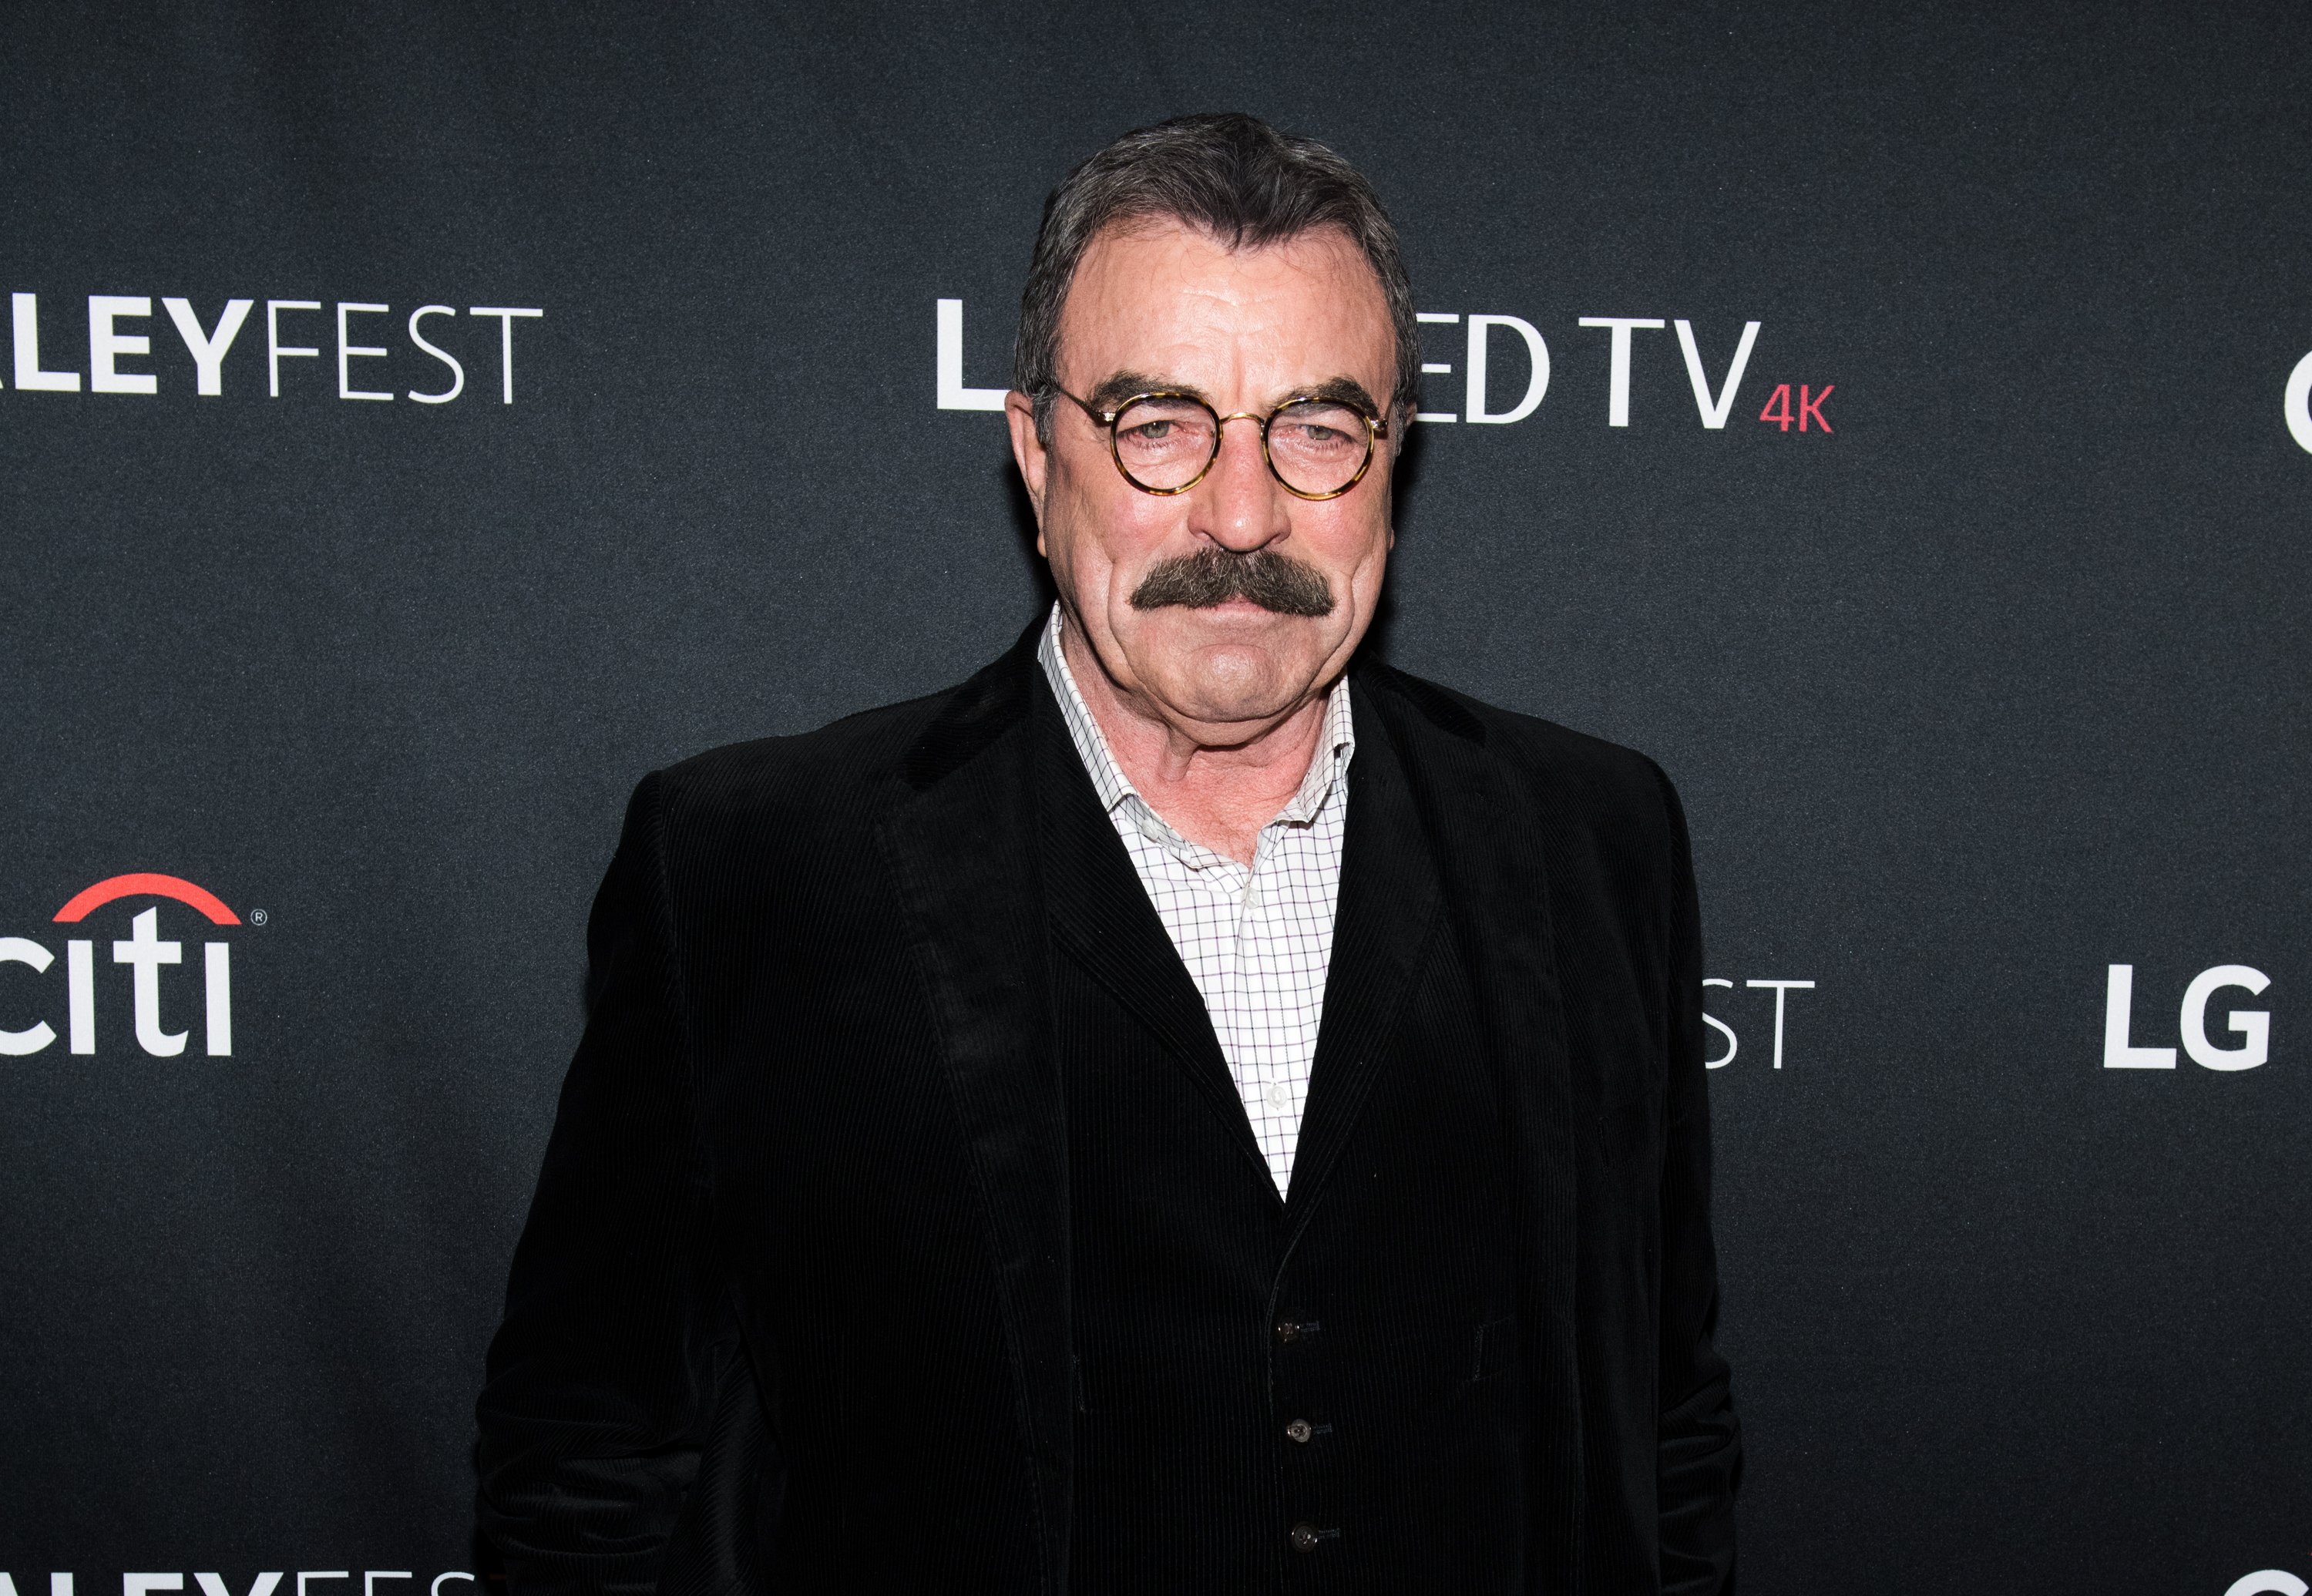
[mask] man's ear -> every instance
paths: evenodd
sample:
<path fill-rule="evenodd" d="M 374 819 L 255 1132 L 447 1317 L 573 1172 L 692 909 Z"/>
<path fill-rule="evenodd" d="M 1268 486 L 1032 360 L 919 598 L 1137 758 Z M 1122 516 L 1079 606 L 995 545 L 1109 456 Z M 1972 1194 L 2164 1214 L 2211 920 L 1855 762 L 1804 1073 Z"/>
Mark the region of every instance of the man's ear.
<path fill-rule="evenodd" d="M 1044 553 L 1042 534 L 1048 453 L 1036 432 L 1033 401 L 1026 395 L 1015 390 L 1007 393 L 1004 407 L 1013 455 L 1033 507 L 1038 528 L 1038 553 Z"/>

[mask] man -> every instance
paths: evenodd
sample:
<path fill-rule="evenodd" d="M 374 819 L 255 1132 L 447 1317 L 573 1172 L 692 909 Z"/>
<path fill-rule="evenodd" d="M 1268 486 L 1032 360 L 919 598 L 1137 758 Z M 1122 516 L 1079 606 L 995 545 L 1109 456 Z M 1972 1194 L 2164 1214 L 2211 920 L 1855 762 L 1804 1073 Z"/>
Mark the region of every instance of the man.
<path fill-rule="evenodd" d="M 1696 914 L 1684 826 L 1669 785 L 1646 759 L 1360 660 L 1391 543 L 1390 481 L 1419 380 L 1415 319 L 1394 233 L 1365 181 L 1324 147 L 1229 115 L 1183 118 L 1125 136 L 1072 173 L 1048 203 L 1023 304 L 1010 430 L 1060 601 L 1008 654 L 957 688 L 810 733 L 718 750 L 645 779 L 590 925 L 591 1016 L 565 1090 L 480 1406 L 483 1513 L 517 1596 L 531 1591 L 1601 1592 L 1730 1591 L 1738 1435 L 1717 1354 Z"/>

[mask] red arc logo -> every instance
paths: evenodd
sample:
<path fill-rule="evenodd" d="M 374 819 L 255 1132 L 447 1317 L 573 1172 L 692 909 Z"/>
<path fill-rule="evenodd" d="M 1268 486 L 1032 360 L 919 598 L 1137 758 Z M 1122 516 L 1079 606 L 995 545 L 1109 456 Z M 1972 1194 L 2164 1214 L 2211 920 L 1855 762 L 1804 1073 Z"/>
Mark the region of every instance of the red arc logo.
<path fill-rule="evenodd" d="M 129 873 L 111 877 L 92 885 L 73 897 L 53 917 L 59 923 L 77 923 L 98 908 L 127 896 L 156 896 L 169 898 L 196 908 L 215 925 L 240 925 L 240 919 L 216 895 L 182 878 L 157 873 Z"/>

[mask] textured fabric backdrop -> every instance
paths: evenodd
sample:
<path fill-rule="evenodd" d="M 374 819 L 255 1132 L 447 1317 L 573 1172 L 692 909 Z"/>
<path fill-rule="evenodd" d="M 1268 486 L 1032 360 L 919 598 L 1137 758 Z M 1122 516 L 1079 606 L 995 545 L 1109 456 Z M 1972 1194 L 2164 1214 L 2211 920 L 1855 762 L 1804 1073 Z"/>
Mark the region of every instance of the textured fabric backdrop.
<path fill-rule="evenodd" d="M 472 1572 L 470 1399 L 580 1010 L 582 918 L 635 778 L 714 742 L 797 729 L 956 680 L 1016 636 L 1042 594 L 997 416 L 1015 304 L 1043 195 L 1067 166 L 1130 125 L 1234 107 L 1332 142 L 1371 175 L 1406 236 L 1432 372 L 1414 451 L 1380 648 L 1402 667 L 1650 751 L 1678 779 L 1694 823 L 1709 947 L 1727 1346 L 1751 1450 L 1743 1554 L 1754 1592 L 2300 1592 L 2312 1572 L 2312 1072 L 2305 815 L 2312 469 L 2312 14 L 2300 6 L 9 6 L 0 15 L 0 285 L 11 296 L 0 408 L 0 1565 L 22 1596 L 70 1570 L 83 1596 L 283 1578 L 279 1596 L 456 1596 Z"/>

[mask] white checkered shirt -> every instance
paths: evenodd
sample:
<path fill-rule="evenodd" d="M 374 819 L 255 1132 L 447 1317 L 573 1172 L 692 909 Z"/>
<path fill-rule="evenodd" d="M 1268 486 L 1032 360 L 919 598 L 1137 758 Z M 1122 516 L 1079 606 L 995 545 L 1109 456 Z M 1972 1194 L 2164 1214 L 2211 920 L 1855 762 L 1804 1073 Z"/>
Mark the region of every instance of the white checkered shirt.
<path fill-rule="evenodd" d="M 1321 1021 L 1342 867 L 1347 799 L 1346 770 L 1355 747 L 1345 677 L 1330 692 L 1318 752 L 1292 800 L 1260 830 L 1251 867 L 1187 839 L 1155 812 L 1123 774 L 1073 680 L 1060 644 L 1062 614 L 1055 603 L 1038 654 L 1092 783 L 1204 1004 L 1279 1195 L 1287 1192 Z"/>

